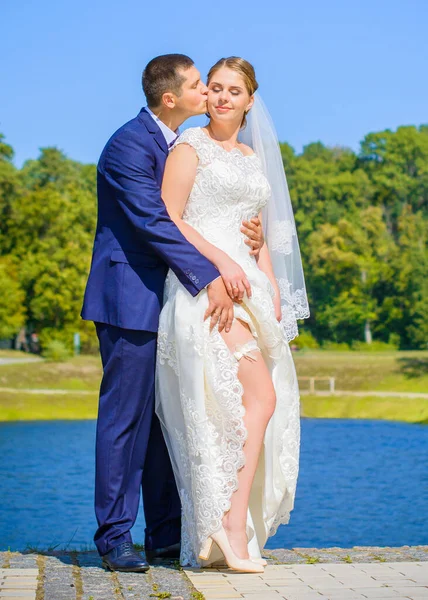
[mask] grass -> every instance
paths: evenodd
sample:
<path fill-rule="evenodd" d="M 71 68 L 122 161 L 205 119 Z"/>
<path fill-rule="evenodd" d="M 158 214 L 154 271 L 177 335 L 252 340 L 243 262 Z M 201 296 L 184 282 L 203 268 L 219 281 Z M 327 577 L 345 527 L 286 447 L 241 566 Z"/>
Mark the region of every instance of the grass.
<path fill-rule="evenodd" d="M 98 357 L 85 355 L 72 358 L 63 363 L 44 362 L 20 364 L 9 364 L 0 366 L 0 387 L 6 387 L 20 389 L 57 389 L 98 391 L 101 375 L 101 363 Z"/>
<path fill-rule="evenodd" d="M 0 387 L 18 389 L 63 389 L 71 391 L 67 395 L 55 394 L 49 395 L 24 393 L 0 392 L 0 421 L 67 419 L 93 419 L 97 417 L 98 392 L 101 375 L 101 366 L 99 358 L 94 356 L 79 356 L 62 363 L 47 362 L 5 365 L 0 365 Z M 302 351 L 293 355 L 298 375 L 318 377 L 332 376 L 336 378 L 336 390 L 363 391 L 428 392 L 428 351 L 367 353 L 323 351 Z M 397 420 L 418 423 L 428 423 L 428 400 L 388 397 L 370 397 L 369 393 L 363 397 L 344 396 L 338 397 L 302 396 L 302 414 L 307 417 L 330 418 L 363 418 Z M 8 355 L 29 356 L 23 353 L 7 351 Z M 72 394 L 73 391 L 91 391 L 86 395 Z M 321 390 L 323 382 L 318 382 L 316 388 Z M 307 383 L 301 381 L 301 390 Z M 5 351 L 0 351 L 0 357 L 4 356 Z"/>
<path fill-rule="evenodd" d="M 302 377 L 326 377 L 331 376 L 336 378 L 336 390 L 363 391 L 428 392 L 428 351 L 384 352 L 377 353 L 318 351 L 311 350 L 293 354 L 298 375 Z M 323 382 L 318 382 L 317 386 L 321 391 Z M 301 386 L 306 385 L 303 381 Z"/>
<path fill-rule="evenodd" d="M 14 393 L 0 392 L 0 421 L 45 420 L 62 419 L 66 420 L 83 419 L 95 419 L 97 415 L 98 396 L 95 390 L 92 395 L 80 395 L 71 393 L 66 395 L 51 395 L 20 393 Z"/>
<path fill-rule="evenodd" d="M 420 398 L 370 397 L 358 397 L 352 396 L 330 397 L 310 396 L 301 396 L 302 415 L 306 417 L 319 418 L 349 418 L 394 420 L 412 423 L 423 423 L 428 424 L 428 399 Z"/>

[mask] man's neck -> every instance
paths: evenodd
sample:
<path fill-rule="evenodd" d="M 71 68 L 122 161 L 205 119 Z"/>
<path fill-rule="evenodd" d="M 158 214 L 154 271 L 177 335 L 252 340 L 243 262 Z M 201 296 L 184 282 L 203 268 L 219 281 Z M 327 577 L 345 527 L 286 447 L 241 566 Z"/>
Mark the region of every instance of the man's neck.
<path fill-rule="evenodd" d="M 177 114 L 172 110 L 166 109 L 162 107 L 157 108 L 153 108 L 149 107 L 152 112 L 161 121 L 170 129 L 175 132 L 182 124 L 186 120 L 181 115 Z"/>

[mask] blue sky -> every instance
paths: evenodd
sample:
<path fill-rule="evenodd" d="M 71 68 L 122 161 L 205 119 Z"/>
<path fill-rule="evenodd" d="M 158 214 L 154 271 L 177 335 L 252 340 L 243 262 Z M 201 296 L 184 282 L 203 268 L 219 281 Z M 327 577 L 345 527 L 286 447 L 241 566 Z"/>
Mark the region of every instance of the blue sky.
<path fill-rule="evenodd" d="M 76 0 L 65 2 L 58 0 L 2 0 L 0 10 L 2 26 L 0 129 L 16 152 L 16 164 L 37 156 L 39 147 L 56 145 L 72 158 L 85 162 L 96 162 L 104 144 L 116 128 L 134 116 L 145 102 L 140 82 L 142 68 L 155 55 L 171 52 L 181 52 L 192 56 L 204 76 L 212 64 L 221 56 L 240 55 L 254 63 L 260 85 L 260 92 L 272 114 L 280 139 L 288 141 L 299 152 L 306 143 L 319 140 L 329 145 L 345 145 L 356 149 L 365 133 L 406 124 L 428 123 L 428 38 L 426 31 L 428 4 L 427 0 L 360 0 L 356 2 L 334 0 L 295 2 L 275 0 L 218 3 L 169 0 L 148 3 L 141 0 Z"/>

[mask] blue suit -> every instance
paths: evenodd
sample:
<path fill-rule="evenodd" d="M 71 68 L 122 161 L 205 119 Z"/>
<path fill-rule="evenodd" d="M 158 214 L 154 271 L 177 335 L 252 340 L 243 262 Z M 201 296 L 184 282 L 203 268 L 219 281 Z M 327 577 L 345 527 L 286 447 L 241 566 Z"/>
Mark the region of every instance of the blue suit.
<path fill-rule="evenodd" d="M 91 267 L 84 298 L 82 318 L 96 322 L 103 368 L 97 426 L 96 457 L 95 507 L 99 527 L 94 538 L 100 554 L 104 554 L 122 542 L 131 541 L 130 530 L 136 519 L 142 485 L 146 524 L 145 543 L 147 549 L 155 549 L 179 542 L 180 535 L 180 504 L 167 451 L 154 410 L 154 388 L 156 337 L 167 270 L 171 268 L 189 293 L 194 296 L 219 275 L 217 269 L 187 241 L 169 217 L 160 190 L 168 149 L 161 130 L 147 111 L 143 108 L 139 115 L 121 127 L 108 141 L 100 157 L 97 171 L 98 217 Z"/>

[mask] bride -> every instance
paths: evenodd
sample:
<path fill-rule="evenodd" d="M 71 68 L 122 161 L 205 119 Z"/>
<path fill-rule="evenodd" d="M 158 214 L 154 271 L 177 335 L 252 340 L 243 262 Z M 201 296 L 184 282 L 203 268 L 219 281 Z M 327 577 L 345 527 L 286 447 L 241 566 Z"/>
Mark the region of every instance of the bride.
<path fill-rule="evenodd" d="M 171 270 L 167 276 L 158 337 L 156 411 L 160 419 L 171 459 L 182 505 L 181 565 L 207 566 L 222 557 L 232 569 L 247 572 L 263 572 L 261 553 L 268 537 L 274 534 L 281 523 L 287 523 L 293 506 L 298 473 L 300 432 L 298 383 L 288 342 L 297 335 L 296 319 L 309 316 L 305 287 L 293 215 L 276 135 L 264 106 L 256 91 L 258 86 L 252 65 L 241 58 L 232 57 L 218 61 L 209 71 L 207 105 L 209 125 L 189 129 L 180 135 L 167 161 L 162 192 L 169 214 L 189 241 L 217 267 L 234 302 L 234 317 L 231 327 L 225 329 L 206 319 L 208 300 L 206 289 L 194 298 L 189 295 Z M 263 223 L 266 242 L 257 258 L 249 254 L 240 229 L 241 222 L 260 214 Z"/>

